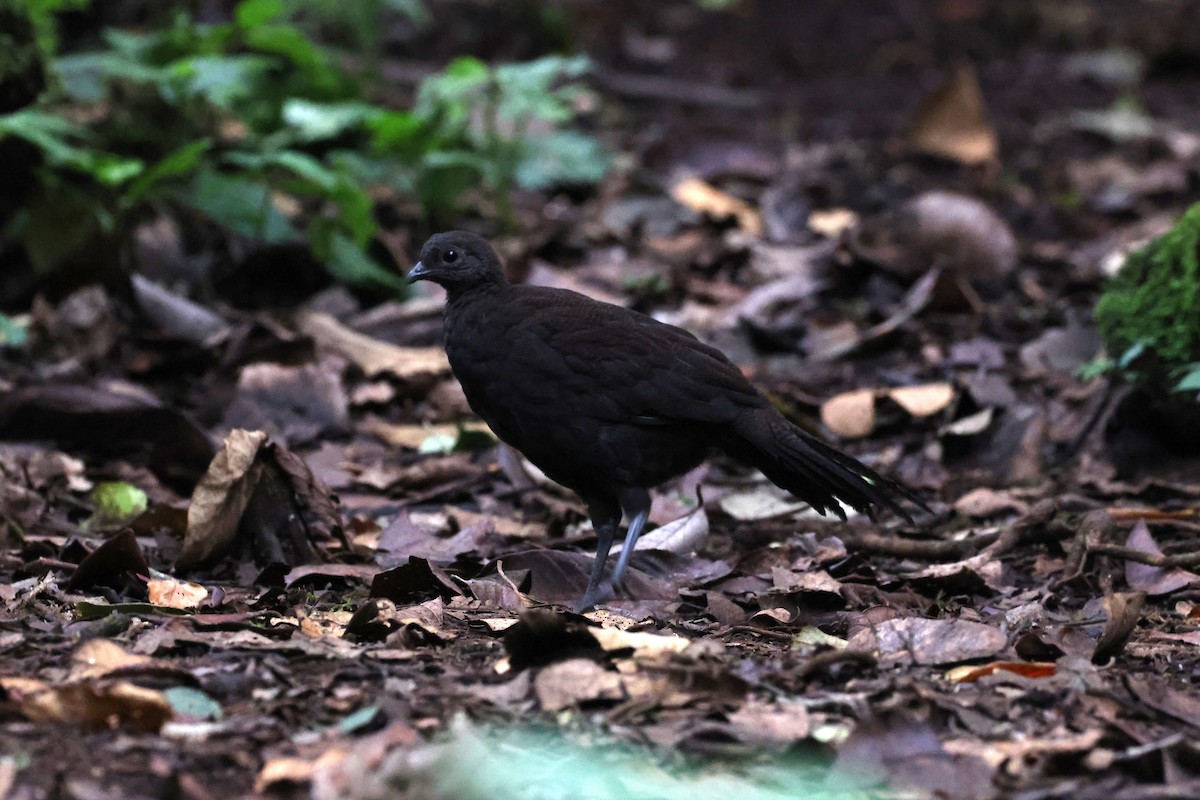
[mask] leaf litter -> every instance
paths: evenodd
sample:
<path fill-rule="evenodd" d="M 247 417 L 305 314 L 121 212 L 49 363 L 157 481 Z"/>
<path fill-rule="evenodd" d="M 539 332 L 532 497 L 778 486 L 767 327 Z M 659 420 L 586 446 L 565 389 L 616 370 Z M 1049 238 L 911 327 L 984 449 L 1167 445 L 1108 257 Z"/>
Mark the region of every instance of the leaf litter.
<path fill-rule="evenodd" d="M 0 350 L 0 752 L 0 795 L 86 797 L 718 797 L 1165 797 L 1197 794 L 1198 642 L 1195 453 L 1175 469 L 1152 441 L 1131 443 L 1105 378 L 1087 381 L 1076 370 L 1097 354 L 1089 306 L 1121 251 L 1185 202 L 1194 162 L 1177 108 L 1097 113 L 1096 85 L 1062 52 L 1018 49 L 1009 60 L 925 71 L 930 92 L 890 82 L 924 57 L 879 54 L 867 110 L 851 91 L 831 102 L 815 80 L 797 86 L 796 108 L 849 109 L 780 124 L 797 135 L 783 144 L 713 139 L 665 99 L 665 126 L 625 137 L 646 174 L 616 176 L 594 193 L 517 197 L 511 267 L 542 283 L 582 288 L 685 325 L 727 351 L 787 414 L 917 489 L 935 511 L 917 527 L 822 519 L 729 462 L 713 462 L 700 500 L 686 478 L 657 492 L 653 527 L 638 544 L 625 594 L 584 617 L 563 610 L 582 592 L 595 543 L 580 503 L 495 446 L 468 414 L 437 341 L 436 297 L 364 307 L 354 295 L 322 296 L 291 312 L 230 313 L 231 302 L 134 278 L 141 318 L 114 292 L 91 286 L 30 309 L 26 351 Z M 1182 91 L 1150 72 L 1125 70 L 1121 92 L 1151 81 L 1159 99 Z M 969 23 L 976 4 L 943 4 L 929 13 Z M 711 19 L 693 7 L 668 24 Z M 745 20 L 717 17 L 731 36 Z M 682 46 L 654 58 L 690 59 Z"/>

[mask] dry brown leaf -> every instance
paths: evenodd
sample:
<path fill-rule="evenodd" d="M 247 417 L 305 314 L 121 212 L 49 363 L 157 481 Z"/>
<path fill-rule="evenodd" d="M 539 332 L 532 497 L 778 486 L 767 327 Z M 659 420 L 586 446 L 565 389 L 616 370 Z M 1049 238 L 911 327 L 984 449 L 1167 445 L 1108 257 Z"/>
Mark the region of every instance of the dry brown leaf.
<path fill-rule="evenodd" d="M 1004 649 L 1007 644 L 1007 636 L 996 628 L 982 623 L 959 619 L 928 619 L 916 617 L 907 617 L 887 620 L 874 626 L 865 628 L 851 637 L 847 648 L 870 650 L 879 654 L 881 658 L 927 665 L 945 664 L 992 656 Z"/>
<path fill-rule="evenodd" d="M 948 407 L 954 398 L 954 390 L 951 384 L 943 382 L 913 386 L 901 387 L 887 390 L 886 394 L 893 401 L 902 407 L 906 412 L 915 417 L 926 417 L 937 413 Z"/>
<path fill-rule="evenodd" d="M 671 521 L 642 536 L 635 545 L 635 550 L 652 549 L 667 551 L 679 554 L 687 554 L 697 551 L 709 535 L 710 527 L 707 515 L 702 506 L 694 511 L 679 518 Z M 613 549 L 614 554 L 620 549 Z"/>
<path fill-rule="evenodd" d="M 995 161 L 998 155 L 998 139 L 994 128 L 988 117 L 983 95 L 973 67 L 968 64 L 960 64 L 939 87 L 923 99 L 909 134 L 909 146 L 916 151 L 943 157 L 969 165 L 975 165 Z"/>
<path fill-rule="evenodd" d="M 1137 626 L 1146 597 L 1145 592 L 1117 592 L 1103 597 L 1103 606 L 1106 616 L 1105 625 L 1092 656 L 1092 662 L 1099 665 L 1107 662 L 1123 650 Z"/>
<path fill-rule="evenodd" d="M 729 722 L 746 734 L 748 738 L 781 743 L 790 743 L 804 740 L 810 735 L 812 727 L 810 717 L 806 709 L 798 703 L 782 704 L 763 702 L 752 697 L 747 702 L 729 716 Z"/>
<path fill-rule="evenodd" d="M 631 631 L 605 627 L 596 627 L 587 629 L 605 651 L 609 651 L 629 649 L 633 650 L 635 658 L 653 658 L 659 655 L 682 652 L 691 644 L 691 640 L 678 635 Z"/>
<path fill-rule="evenodd" d="M 258 456 L 268 437 L 264 432 L 236 429 L 227 436 L 221 450 L 213 460 L 193 492 L 188 512 L 188 523 L 183 544 L 176 567 L 185 568 L 204 562 L 225 550 L 233 540 L 243 514 L 257 484 L 257 473 L 260 468 Z"/>
<path fill-rule="evenodd" d="M 734 218 L 741 230 L 755 237 L 761 237 L 763 230 L 763 223 L 760 213 L 745 201 L 718 189 L 706 182 L 697 178 L 687 178 L 674 185 L 671 191 L 672 197 L 681 204 L 699 213 L 718 219 Z"/>
<path fill-rule="evenodd" d="M 150 579 L 147 584 L 148 599 L 152 604 L 180 609 L 190 609 L 198 607 L 208 596 L 208 590 L 198 584 L 172 579 Z"/>
<path fill-rule="evenodd" d="M 553 712 L 572 707 L 584 702 L 594 702 L 600 700 L 621 700 L 623 696 L 620 675 L 605 668 L 590 659 L 568 659 L 549 665 L 540 670 L 534 679 L 533 685 L 534 691 L 543 710 Z"/>
<path fill-rule="evenodd" d="M 1177 567 L 1173 568 L 1160 567 L 1127 560 L 1125 567 L 1126 582 L 1130 589 L 1144 592 L 1150 596 L 1157 596 L 1171 593 L 1190 586 L 1200 584 L 1200 575 Z M 1139 520 L 1131 529 L 1124 546 L 1149 554 L 1161 556 L 1163 552 L 1151 534 L 1144 520 Z"/>
<path fill-rule="evenodd" d="M 842 208 L 835 208 L 826 210 L 813 210 L 808 217 L 808 226 L 813 232 L 829 238 L 835 238 L 859 224 L 859 217 L 853 210 Z"/>
<path fill-rule="evenodd" d="M 401 347 L 359 333 L 343 325 L 330 315 L 320 312 L 307 311 L 296 316 L 296 323 L 299 330 L 312 338 L 320 348 L 336 353 L 352 361 L 370 378 L 386 373 L 403 380 L 424 379 L 449 373 L 449 362 L 442 347 Z"/>
<path fill-rule="evenodd" d="M 22 714 L 31 721 L 80 723 L 92 728 L 113 727 L 126 727 L 149 732 L 157 732 L 173 715 L 169 701 L 161 692 L 137 686 L 126 681 L 87 680 L 58 687 L 33 679 L 6 677 L 0 679 L 0 685 Z"/>
<path fill-rule="evenodd" d="M 954 683 L 973 682 L 1000 671 L 1009 672 L 1028 678 L 1038 678 L 1051 677 L 1057 673 L 1057 665 L 1052 662 L 1029 662 L 996 661 L 981 665 L 966 665 L 954 668 L 946 672 L 946 679 Z"/>
<path fill-rule="evenodd" d="M 119 645 L 109 640 L 96 638 L 88 640 L 79 646 L 72 655 L 71 680 L 80 680 L 108 675 L 114 671 L 150 665 L 155 661 L 147 656 L 127 652 Z"/>
<path fill-rule="evenodd" d="M 733 492 L 722 497 L 719 502 L 720 509 L 731 517 L 740 521 L 755 521 L 780 517 L 810 508 L 807 504 L 797 500 L 783 490 L 765 482 L 748 490 Z"/>
<path fill-rule="evenodd" d="M 820 416 L 823 424 L 839 437 L 848 439 L 865 437 L 871 433 L 875 424 L 875 390 L 864 389 L 847 392 L 837 395 L 823 403 L 820 410 Z"/>
<path fill-rule="evenodd" d="M 966 516 L 980 518 L 990 517 L 1002 512 L 1027 513 L 1029 509 L 1029 504 L 1015 497 L 1011 493 L 997 490 L 986 487 L 979 487 L 960 497 L 954 504 L 954 510 Z"/>

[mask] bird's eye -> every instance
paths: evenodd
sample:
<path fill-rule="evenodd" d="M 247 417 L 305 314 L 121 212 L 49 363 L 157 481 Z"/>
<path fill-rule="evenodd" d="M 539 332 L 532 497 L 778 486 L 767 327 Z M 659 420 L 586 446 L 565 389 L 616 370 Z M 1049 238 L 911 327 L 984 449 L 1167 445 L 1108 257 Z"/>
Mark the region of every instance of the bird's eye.
<path fill-rule="evenodd" d="M 458 251 L 454 249 L 448 249 L 443 253 L 442 260 L 446 263 L 453 263 L 457 261 L 459 257 Z"/>

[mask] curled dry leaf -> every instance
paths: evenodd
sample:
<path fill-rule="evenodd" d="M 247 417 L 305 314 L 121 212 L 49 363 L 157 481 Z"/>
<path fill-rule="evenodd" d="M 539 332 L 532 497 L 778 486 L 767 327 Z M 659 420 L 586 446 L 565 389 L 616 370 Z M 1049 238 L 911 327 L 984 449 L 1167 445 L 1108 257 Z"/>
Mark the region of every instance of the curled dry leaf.
<path fill-rule="evenodd" d="M 208 596 L 208 590 L 202 586 L 198 584 L 172 579 L 152 579 L 147 583 L 148 600 L 155 605 L 181 609 L 190 609 L 198 607 Z"/>
<path fill-rule="evenodd" d="M 1051 677 L 1057 673 L 1057 665 L 1052 662 L 1028 662 L 995 661 L 982 665 L 966 665 L 953 668 L 946 673 L 946 679 L 954 683 L 963 683 L 974 682 L 984 677 L 1000 672 L 1009 672 L 1028 678 L 1040 678 Z"/>
<path fill-rule="evenodd" d="M 709 533 L 709 520 L 702 506 L 691 513 L 667 523 L 642 536 L 635 545 L 635 550 L 662 550 L 682 555 L 694 552 L 702 546 Z M 617 553 L 620 549 L 614 549 L 612 553 Z"/>
<path fill-rule="evenodd" d="M 762 218 L 758 211 L 745 201 L 718 189 L 706 182 L 697 178 L 687 178 L 674 185 L 671 190 L 672 197 L 679 203 L 696 212 L 718 219 L 734 218 L 740 229 L 746 233 L 756 237 L 761 237 L 763 230 Z"/>
<path fill-rule="evenodd" d="M 1099 665 L 1107 662 L 1122 651 L 1136 628 L 1146 597 L 1145 592 L 1118 592 L 1104 597 L 1103 604 L 1106 615 L 1105 625 L 1092 656 L 1092 662 Z"/>
<path fill-rule="evenodd" d="M 425 380 L 449 373 L 449 362 L 442 347 L 401 347 L 370 337 L 347 328 L 330 315 L 320 312 L 306 311 L 296 316 L 296 324 L 301 331 L 312 338 L 320 348 L 336 353 L 352 361 L 370 378 L 386 373 L 402 380 Z"/>
<path fill-rule="evenodd" d="M 266 433 L 238 429 L 231 432 L 194 491 L 188 513 L 188 524 L 183 545 L 176 566 L 183 569 L 206 561 L 224 551 L 234 539 L 238 525 L 258 483 L 258 472 L 262 469 L 258 454 L 267 441 Z"/>
<path fill-rule="evenodd" d="M 941 85 L 923 99 L 909 134 L 909 146 L 916 151 L 972 165 L 995 161 L 998 154 L 998 137 L 988 117 L 983 94 L 973 67 L 966 63 L 958 65 Z"/>
<path fill-rule="evenodd" d="M 859 438 L 869 435 L 874 429 L 876 422 L 876 399 L 887 398 L 898 405 L 911 416 L 919 418 L 929 417 L 946 409 L 954 399 L 955 391 L 950 383 L 941 382 L 913 386 L 873 390 L 855 390 L 837 395 L 825 402 L 820 409 L 821 421 L 834 433 L 843 438 Z"/>
<path fill-rule="evenodd" d="M 1144 592 L 1150 596 L 1169 594 L 1183 588 L 1200 584 L 1200 575 L 1177 567 L 1167 568 L 1127 561 L 1125 569 L 1126 582 L 1131 589 Z M 1125 543 L 1126 547 L 1153 555 L 1164 555 L 1151 534 L 1145 521 L 1140 519 L 1132 528 Z"/>

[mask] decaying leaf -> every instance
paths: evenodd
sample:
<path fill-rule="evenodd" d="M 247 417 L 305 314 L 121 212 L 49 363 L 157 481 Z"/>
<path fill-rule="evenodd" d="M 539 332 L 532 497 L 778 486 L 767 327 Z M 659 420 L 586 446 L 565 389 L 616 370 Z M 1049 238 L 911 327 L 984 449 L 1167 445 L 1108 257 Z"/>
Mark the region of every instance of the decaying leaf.
<path fill-rule="evenodd" d="M 874 430 L 876 423 L 876 401 L 884 397 L 897 404 L 910 415 L 917 418 L 930 417 L 948 408 L 955 396 L 955 389 L 950 383 L 940 382 L 928 384 L 874 390 L 866 389 L 855 390 L 837 395 L 822 404 L 820 411 L 822 422 L 833 432 L 841 438 L 860 438 L 868 435 Z"/>
<path fill-rule="evenodd" d="M 208 596 L 208 590 L 198 584 L 167 578 L 156 578 L 148 581 L 147 588 L 149 602 L 156 605 L 180 609 L 189 609 L 198 607 Z"/>
<path fill-rule="evenodd" d="M 888 620 L 864 629 L 850 638 L 848 649 L 868 649 L 878 652 L 882 658 L 931 665 L 947 664 L 996 655 L 1007 645 L 1007 636 L 997 628 L 981 623 L 958 619 L 926 619 L 915 616 Z"/>
<path fill-rule="evenodd" d="M 982 90 L 972 66 L 965 63 L 957 66 L 939 87 L 923 99 L 909 134 L 909 143 L 912 149 L 971 165 L 993 162 L 997 157 L 999 145 L 995 130 L 988 117 Z"/>
<path fill-rule="evenodd" d="M 239 523 L 257 485 L 258 474 L 262 467 L 258 457 L 260 451 L 267 441 L 266 433 L 238 429 L 231 432 L 193 493 L 188 513 L 188 525 L 183 546 L 177 561 L 177 568 L 183 569 L 208 560 L 223 552 L 233 540 Z"/>
<path fill-rule="evenodd" d="M 319 347 L 342 356 L 353 362 L 370 378 L 386 373 L 402 380 L 425 380 L 449 373 L 449 363 L 442 347 L 400 347 L 359 333 L 344 326 L 328 314 L 310 311 L 299 314 L 296 319 L 298 328 L 316 341 Z"/>
<path fill-rule="evenodd" d="M 763 222 L 760 214 L 745 201 L 720 190 L 699 178 L 687 178 L 673 185 L 671 192 L 673 198 L 681 204 L 699 213 L 718 219 L 734 218 L 744 232 L 756 237 L 762 236 Z"/>

